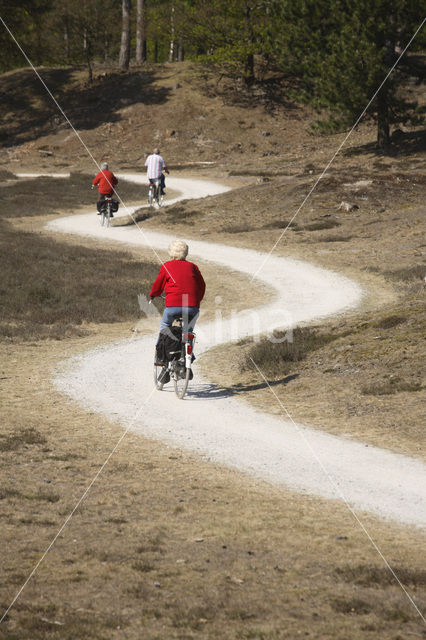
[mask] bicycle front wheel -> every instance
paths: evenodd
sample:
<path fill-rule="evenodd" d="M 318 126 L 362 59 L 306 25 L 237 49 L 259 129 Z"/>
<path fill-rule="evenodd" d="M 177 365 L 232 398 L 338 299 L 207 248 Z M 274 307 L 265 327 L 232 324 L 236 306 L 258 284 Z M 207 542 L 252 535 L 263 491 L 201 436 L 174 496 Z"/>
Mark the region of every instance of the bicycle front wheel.
<path fill-rule="evenodd" d="M 182 377 L 178 375 L 178 374 L 174 376 L 174 388 L 176 396 L 180 399 L 183 399 L 187 390 L 190 378 L 191 370 L 190 368 L 185 368 L 185 375 Z"/>

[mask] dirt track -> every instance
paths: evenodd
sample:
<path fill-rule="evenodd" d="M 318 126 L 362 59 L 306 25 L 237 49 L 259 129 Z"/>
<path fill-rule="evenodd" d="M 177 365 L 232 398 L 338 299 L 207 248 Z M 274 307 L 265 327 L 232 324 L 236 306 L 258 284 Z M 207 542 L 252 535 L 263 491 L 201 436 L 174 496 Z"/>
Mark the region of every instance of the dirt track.
<path fill-rule="evenodd" d="M 304 428 L 256 412 L 234 399 L 225 396 L 216 388 L 198 376 L 187 401 L 181 404 L 169 393 L 152 393 L 151 368 L 153 336 L 123 343 L 92 352 L 74 362 L 56 379 L 59 387 L 87 408 L 106 414 L 132 430 L 196 451 L 211 459 L 248 472 L 273 482 L 325 497 L 343 499 L 356 507 L 411 524 L 424 525 L 425 507 L 422 492 L 426 477 L 425 465 L 409 458 Z M 252 311 L 241 313 L 226 322 L 198 326 L 199 354 L 210 346 L 283 325 L 283 316 L 287 327 L 340 312 L 357 304 L 361 297 L 361 290 L 355 283 L 334 273 L 300 262 L 272 256 L 265 261 L 266 254 L 191 240 L 191 254 L 252 275 L 258 272 L 259 278 L 276 284 L 277 299 L 257 312 L 255 321 Z M 63 232 L 103 237 L 134 245 L 149 245 L 164 250 L 171 237 L 153 232 L 139 233 L 137 229 L 101 229 L 93 215 L 59 219 L 49 226 Z M 212 185 L 203 185 L 200 180 L 200 193 L 196 192 L 192 181 L 192 194 L 199 198 L 211 191 Z M 177 189 L 180 182 L 170 180 L 171 187 Z M 401 471 L 396 478 L 393 472 L 396 467 Z M 145 399 L 141 402 L 141 388 Z"/>

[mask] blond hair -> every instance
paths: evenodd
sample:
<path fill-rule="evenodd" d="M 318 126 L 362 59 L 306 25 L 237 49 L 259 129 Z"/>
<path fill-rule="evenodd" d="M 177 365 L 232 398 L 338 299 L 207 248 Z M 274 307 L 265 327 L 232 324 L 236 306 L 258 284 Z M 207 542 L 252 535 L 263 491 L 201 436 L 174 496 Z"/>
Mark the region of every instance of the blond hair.
<path fill-rule="evenodd" d="M 188 245 L 184 242 L 180 240 L 175 240 L 170 243 L 168 248 L 168 252 L 171 259 L 185 259 L 187 255 L 189 250 Z"/>

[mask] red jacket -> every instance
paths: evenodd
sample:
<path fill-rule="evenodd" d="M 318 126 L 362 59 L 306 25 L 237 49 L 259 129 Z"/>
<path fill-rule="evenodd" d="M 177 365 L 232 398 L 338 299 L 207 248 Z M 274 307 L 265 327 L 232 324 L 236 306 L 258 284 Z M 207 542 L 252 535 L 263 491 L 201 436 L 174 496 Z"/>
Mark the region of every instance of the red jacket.
<path fill-rule="evenodd" d="M 99 185 L 98 187 L 100 195 L 112 195 L 114 192 L 114 187 L 118 184 L 118 180 L 112 172 L 106 169 L 104 169 L 97 174 L 92 183 L 94 185 Z"/>
<path fill-rule="evenodd" d="M 205 282 L 197 266 L 191 262 L 184 260 L 173 260 L 163 263 L 149 295 L 154 298 L 160 295 L 164 289 L 166 296 L 165 307 L 171 307 L 175 306 L 180 307 L 192 306 L 199 307 L 200 303 L 204 296 L 205 290 Z"/>

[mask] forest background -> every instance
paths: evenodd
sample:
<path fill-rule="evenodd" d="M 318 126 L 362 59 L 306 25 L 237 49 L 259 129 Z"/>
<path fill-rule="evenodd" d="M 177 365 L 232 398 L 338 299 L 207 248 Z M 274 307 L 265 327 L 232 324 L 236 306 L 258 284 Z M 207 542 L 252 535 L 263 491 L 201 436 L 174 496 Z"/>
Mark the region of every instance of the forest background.
<path fill-rule="evenodd" d="M 218 66 L 222 73 L 248 85 L 268 82 L 278 75 L 285 76 L 288 82 L 288 97 L 312 104 L 322 114 L 315 126 L 320 132 L 337 132 L 352 124 L 363 112 L 377 124 L 377 143 L 381 149 L 390 143 L 390 128 L 394 123 L 416 125 L 423 123 L 424 111 L 404 90 L 408 82 L 421 82 L 423 66 L 416 52 L 424 51 L 426 40 L 425 20 L 426 4 L 417 0 L 242 0 L 134 0 L 87 0 L 77 3 L 70 0 L 0 0 L 0 12 L 4 28 L 0 32 L 0 72 L 23 66 L 22 53 L 8 33 L 9 28 L 33 65 L 86 65 L 89 84 L 93 79 L 93 65 L 100 62 L 115 63 L 124 72 L 134 63 L 194 60 Z M 402 55 L 409 45 L 411 56 Z M 389 70 L 397 63 L 395 71 L 388 77 Z"/>

